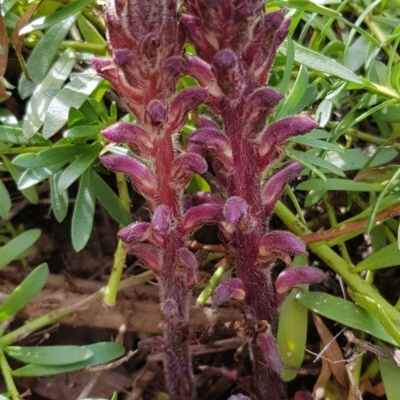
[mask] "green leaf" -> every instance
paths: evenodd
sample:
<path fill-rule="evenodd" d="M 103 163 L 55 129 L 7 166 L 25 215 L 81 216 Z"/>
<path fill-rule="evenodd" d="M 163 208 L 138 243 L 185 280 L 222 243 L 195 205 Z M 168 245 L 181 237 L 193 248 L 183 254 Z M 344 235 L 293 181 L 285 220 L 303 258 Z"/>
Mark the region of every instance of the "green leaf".
<path fill-rule="evenodd" d="M 359 182 L 355 182 L 350 180 L 344 179 L 327 179 L 325 182 L 321 179 L 314 179 L 300 183 L 296 188 L 298 190 L 325 190 L 348 191 L 380 191 L 384 188 L 379 184 L 375 184 Z"/>
<path fill-rule="evenodd" d="M 18 186 L 19 190 L 22 190 L 30 187 L 46 179 L 60 170 L 64 166 L 66 162 L 60 162 L 62 163 L 55 164 L 49 167 L 46 167 L 34 169 L 28 168 L 21 176 L 18 182 Z"/>
<path fill-rule="evenodd" d="M 87 360 L 72 364 L 67 365 L 51 366 L 29 364 L 12 372 L 13 376 L 22 377 L 36 377 L 45 376 L 69 372 L 81 370 L 83 369 L 112 361 L 124 355 L 125 349 L 117 343 L 108 342 L 106 343 L 99 343 L 86 346 L 83 347 L 93 352 L 93 356 Z"/>
<path fill-rule="evenodd" d="M 325 160 L 330 162 L 338 167 L 343 171 L 355 170 L 359 170 L 363 168 L 366 163 L 368 162 L 370 157 L 366 155 L 359 149 L 351 149 L 344 152 L 345 153 L 330 152 L 330 151 L 326 153 Z M 383 148 L 380 152 L 374 159 L 370 166 L 371 167 L 375 167 L 386 163 L 391 161 L 398 155 L 397 151 L 393 148 Z"/>
<path fill-rule="evenodd" d="M 82 9 L 93 2 L 95 0 L 78 0 L 71 3 L 65 7 L 56 12 L 45 17 L 38 18 L 26 25 L 20 30 L 19 35 L 25 35 L 32 32 L 36 30 L 42 30 L 50 27 L 60 22 L 77 13 Z"/>
<path fill-rule="evenodd" d="M 399 395 L 400 391 L 399 366 L 394 363 L 393 361 L 385 359 L 384 357 L 379 357 L 379 371 L 384 385 L 386 398 L 388 400 L 398 400 Z"/>
<path fill-rule="evenodd" d="M 11 199 L 7 189 L 1 180 L 0 181 L 0 218 L 7 220 L 9 217 L 9 215 L 12 205 Z"/>
<path fill-rule="evenodd" d="M 124 226 L 128 225 L 132 222 L 132 218 L 128 210 L 124 206 L 121 200 L 100 176 L 96 173 L 94 173 L 94 182 L 96 189 L 96 196 L 99 201 L 104 207 L 110 215 L 113 218 L 120 224 Z"/>
<path fill-rule="evenodd" d="M 6 266 L 12 261 L 17 259 L 34 244 L 41 235 L 41 231 L 38 229 L 33 229 L 24 232 L 19 235 L 11 240 L 6 244 L 0 248 L 0 269 Z"/>
<path fill-rule="evenodd" d="M 49 167 L 56 164 L 63 162 L 67 162 L 76 156 L 78 156 L 86 152 L 89 146 L 81 144 L 69 144 L 67 145 L 59 145 L 42 151 L 36 154 L 34 153 L 29 153 L 23 154 L 17 157 L 13 160 L 13 164 L 23 168 L 31 168 L 36 169 L 45 167 Z"/>
<path fill-rule="evenodd" d="M 362 84 L 361 79 L 351 71 L 342 65 L 331 59 L 319 53 L 317 53 L 302 46 L 295 42 L 294 41 L 295 53 L 295 61 L 300 64 L 304 66 L 321 72 L 329 76 L 331 75 L 336 76 L 346 81 L 355 83 Z M 285 41 L 281 46 L 279 51 L 283 54 L 287 56 L 287 44 Z"/>
<path fill-rule="evenodd" d="M 92 126 L 90 125 L 77 125 L 65 132 L 63 136 L 65 137 L 72 138 L 89 138 L 97 136 L 104 127 L 99 125 Z"/>
<path fill-rule="evenodd" d="M 58 182 L 58 189 L 61 193 L 71 186 L 83 173 L 97 158 L 99 153 L 103 147 L 101 143 L 95 141 L 90 147 L 86 149 L 84 153 L 80 154 L 77 159 L 68 166 L 63 172 Z"/>
<path fill-rule="evenodd" d="M 380 250 L 372 254 L 364 260 L 357 264 L 355 268 L 354 267 L 354 272 L 369 271 L 373 271 L 384 268 L 393 267 L 399 265 L 400 255 L 400 251 L 397 246 L 397 243 L 392 243 Z"/>
<path fill-rule="evenodd" d="M 19 181 L 23 171 L 22 169 L 12 164 L 10 160 L 6 157 L 3 157 L 3 161 L 15 182 Z M 21 191 L 26 198 L 33 204 L 37 204 L 39 200 L 38 191 L 37 193 L 36 187 L 33 187 L 33 186 L 26 189 L 22 189 Z"/>
<path fill-rule="evenodd" d="M 44 93 L 48 88 L 57 89 L 61 87 L 63 83 L 68 77 L 75 63 L 75 55 L 73 51 L 69 49 L 67 49 L 51 68 L 46 76 L 40 84 L 38 85 L 28 103 L 23 125 L 23 133 L 26 138 L 30 138 L 40 129 L 43 124 L 46 112 L 52 100 Z"/>
<path fill-rule="evenodd" d="M 354 329 L 358 329 L 384 341 L 392 344 L 397 345 L 396 341 L 388 334 L 378 320 L 371 314 L 367 312 L 364 308 L 346 300 L 325 293 L 317 292 L 304 292 L 306 293 L 296 295 L 297 301 L 316 313 Z"/>
<path fill-rule="evenodd" d="M 211 192 L 211 188 L 207 181 L 200 175 L 198 174 L 194 174 L 189 185 L 185 191 L 189 194 L 193 194 L 201 191 L 206 192 Z"/>
<path fill-rule="evenodd" d="M 92 229 L 95 209 L 95 203 L 96 189 L 94 181 L 94 172 L 89 168 L 83 173 L 80 184 L 72 219 L 71 233 L 73 246 L 77 252 L 83 249 L 89 240 Z"/>
<path fill-rule="evenodd" d="M 376 302 L 372 299 L 368 297 L 355 292 L 348 292 L 354 301 L 372 314 L 379 321 L 386 331 L 396 342 L 399 347 L 400 343 L 400 326 L 398 325 L 396 326 L 384 310 L 381 305 Z"/>
<path fill-rule="evenodd" d="M 14 315 L 23 308 L 41 291 L 48 279 L 49 271 L 47 264 L 43 263 L 33 270 L 23 281 L 20 285 L 16 287 L 6 300 L 0 305 L 0 322 L 3 322 Z"/>
<path fill-rule="evenodd" d="M 320 127 L 324 127 L 327 125 L 331 118 L 333 107 L 333 103 L 329 100 L 324 99 L 320 104 L 317 109 L 315 118 L 317 122 L 318 122 Z"/>
<path fill-rule="evenodd" d="M 68 204 L 69 198 L 67 190 L 59 191 L 58 184 L 62 171 L 60 171 L 53 175 L 49 177 L 50 189 L 51 203 L 53 212 L 58 222 L 62 222 L 65 218 L 68 212 Z"/>
<path fill-rule="evenodd" d="M 0 125 L 0 141 L 10 144 L 20 145 L 41 146 L 47 146 L 52 143 L 44 138 L 41 135 L 37 134 L 34 135 L 29 139 L 24 136 L 22 128 L 12 127 L 10 126 Z"/>
<path fill-rule="evenodd" d="M 44 122 L 43 133 L 44 138 L 49 138 L 59 131 L 64 126 L 68 120 L 69 110 L 72 107 L 79 108 L 96 88 L 103 80 L 97 76 L 82 75 L 77 76 L 68 84 L 52 99 L 47 111 Z"/>
<path fill-rule="evenodd" d="M 282 105 L 279 111 L 277 119 L 280 119 L 288 115 L 293 115 L 298 104 L 303 98 L 307 89 L 309 79 L 309 75 L 307 70 L 308 69 L 301 65 L 297 78 L 292 89 Z"/>
<path fill-rule="evenodd" d="M 279 323 L 277 337 L 277 344 L 280 356 L 284 366 L 281 375 L 281 379 L 286 382 L 290 381 L 296 377 L 298 373 L 298 369 L 301 365 L 304 358 L 306 344 L 308 309 L 296 300 L 296 291 L 292 291 L 285 300 L 280 311 Z"/>
<path fill-rule="evenodd" d="M 105 40 L 92 23 L 81 14 L 80 16 L 79 14 L 77 21 L 79 29 L 85 41 L 88 43 L 96 44 L 104 46 L 104 50 L 106 51 L 106 47 L 107 45 Z"/>
<path fill-rule="evenodd" d="M 9 346 L 5 348 L 6 354 L 13 358 L 18 360 L 27 364 L 38 364 L 46 366 L 56 366 L 67 365 L 90 359 L 93 355 L 92 351 L 84 347 L 67 345 L 63 346 L 37 346 L 33 347 L 27 346 L 22 347 L 20 346 Z"/>
<path fill-rule="evenodd" d="M 290 155 L 295 156 L 297 160 L 308 162 L 306 163 L 312 164 L 325 169 L 328 171 L 340 176 L 345 177 L 345 175 L 339 168 L 332 164 L 322 158 L 316 156 L 310 152 L 302 152 L 291 149 L 287 149 L 286 151 L 289 157 L 292 156 Z"/>
<path fill-rule="evenodd" d="M 75 17 L 71 17 L 64 20 L 50 28 L 39 42 L 33 49 L 27 62 L 27 67 L 33 82 L 28 81 L 24 73 L 19 81 L 18 90 L 21 98 L 24 99 L 28 98 L 33 92 L 36 86 L 43 80 L 50 68 L 53 61 L 59 50 L 59 46 L 65 38 L 75 21 Z"/>
<path fill-rule="evenodd" d="M 329 150 L 341 153 L 344 153 L 344 149 L 343 151 L 338 145 L 334 144 L 307 136 L 296 136 L 291 138 L 290 137 L 289 141 L 303 145 L 315 148 L 317 148 L 325 150 Z"/>

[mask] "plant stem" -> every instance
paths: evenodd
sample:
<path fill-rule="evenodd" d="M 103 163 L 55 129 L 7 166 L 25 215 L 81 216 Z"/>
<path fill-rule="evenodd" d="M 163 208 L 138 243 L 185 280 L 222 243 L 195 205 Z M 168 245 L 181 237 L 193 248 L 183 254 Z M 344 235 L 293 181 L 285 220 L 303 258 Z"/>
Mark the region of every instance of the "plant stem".
<path fill-rule="evenodd" d="M 400 325 L 400 312 L 397 310 L 389 303 L 370 285 L 366 282 L 356 273 L 352 273 L 352 267 L 329 247 L 325 244 L 311 243 L 309 245 L 310 250 L 315 254 L 323 261 L 334 271 L 342 277 L 344 281 L 353 291 L 373 300 L 375 303 L 379 304 L 381 308 L 395 324 Z M 275 207 L 275 214 L 280 218 L 287 228 L 297 235 L 300 236 L 312 233 L 309 229 L 297 219 L 293 213 L 279 201 Z"/>
<path fill-rule="evenodd" d="M 0 349 L 0 363 L 2 374 L 4 378 L 7 388 L 8 392 L 11 397 L 11 400 L 20 400 L 19 394 L 12 376 L 12 371 L 9 365 L 5 355 L 1 346 Z"/>
<path fill-rule="evenodd" d="M 238 196 L 245 200 L 249 206 L 250 214 L 256 224 L 248 233 L 241 230 L 235 231 L 233 240 L 230 244 L 230 250 L 235 262 L 238 276 L 244 284 L 246 294 L 245 301 L 249 309 L 250 319 L 254 321 L 267 321 L 271 328 L 274 337 L 276 337 L 278 316 L 278 312 L 274 305 L 275 299 L 269 269 L 258 267 L 258 249 L 261 238 L 266 230 L 266 222 L 262 205 L 260 191 L 261 174 L 257 164 L 258 156 L 250 138 L 244 137 L 243 132 L 248 132 L 247 121 L 244 121 L 243 126 L 238 126 L 238 120 L 232 116 L 244 114 L 241 109 L 245 104 L 240 104 L 236 107 L 225 106 L 222 116 L 224 122 L 226 134 L 230 139 L 232 148 L 234 171 L 228 182 L 228 192 L 230 196 Z M 264 357 L 263 353 L 254 340 L 250 345 L 250 354 L 253 364 L 254 386 L 257 399 L 263 399 L 268 398 L 276 400 L 284 398 L 283 385 L 278 374 L 271 370 Z"/>
<path fill-rule="evenodd" d="M 181 232 L 182 220 L 179 198 L 180 193 L 172 189 L 170 185 L 171 180 L 172 162 L 174 158 L 171 136 L 165 133 L 165 137 L 155 143 L 155 175 L 157 183 L 156 205 L 166 205 L 171 211 L 171 218 L 175 223 L 175 229 L 171 229 L 165 236 L 163 245 L 162 260 L 163 269 L 159 277 L 161 293 L 161 310 L 163 321 L 163 329 L 166 346 L 164 366 L 168 391 L 172 400 L 178 400 L 183 399 L 192 400 L 196 398 L 188 340 L 189 328 L 189 310 L 188 305 L 189 292 L 186 281 L 186 274 L 179 273 L 178 252 L 184 245 Z"/>
<path fill-rule="evenodd" d="M 123 242 L 118 239 L 117 248 L 114 254 L 114 258 L 112 270 L 110 275 L 106 289 L 104 293 L 103 301 L 106 306 L 114 306 L 116 302 L 116 298 L 123 271 L 125 258 Z M 120 197 L 122 203 L 128 211 L 130 207 L 130 199 L 127 185 L 127 181 L 125 175 L 120 173 L 116 173 L 116 177 L 119 197 Z"/>

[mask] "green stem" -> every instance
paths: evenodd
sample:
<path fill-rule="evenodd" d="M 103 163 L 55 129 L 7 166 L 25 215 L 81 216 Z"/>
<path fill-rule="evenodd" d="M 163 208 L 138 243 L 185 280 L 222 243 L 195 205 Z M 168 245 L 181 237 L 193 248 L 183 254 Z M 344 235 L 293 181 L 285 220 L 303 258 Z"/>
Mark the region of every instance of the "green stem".
<path fill-rule="evenodd" d="M 2 348 L 0 346 L 0 364 L 2 373 L 8 392 L 8 396 L 11 396 L 11 400 L 20 400 L 19 394 L 17 389 L 12 375 L 12 371 L 9 365 L 5 355 Z"/>
<path fill-rule="evenodd" d="M 124 266 L 124 246 L 122 241 L 118 239 L 117 248 L 114 254 L 114 260 L 112 269 L 106 288 L 104 292 L 103 301 L 105 305 L 110 307 L 115 306 L 118 289 L 119 284 L 120 284 Z"/>
<path fill-rule="evenodd" d="M 38 153 L 49 147 L 45 146 L 43 146 L 29 147 L 17 146 L 19 147 L 16 147 L 8 149 L 1 153 L 2 154 L 17 154 L 24 153 L 22 154 L 29 153 Z"/>
<path fill-rule="evenodd" d="M 198 297 L 196 301 L 196 304 L 203 306 L 204 306 L 209 297 L 211 296 L 215 288 L 218 284 L 223 275 L 227 269 L 228 269 L 229 265 L 224 265 L 217 268 L 206 286 Z"/>
<path fill-rule="evenodd" d="M 60 319 L 73 313 L 78 310 L 75 308 L 70 308 L 68 309 L 63 309 L 57 310 L 45 315 L 38 318 L 25 324 L 19 328 L 7 334 L 0 338 L 0 347 L 8 346 L 15 342 L 24 338 L 32 333 L 41 329 L 47 326 L 56 323 Z"/>
<path fill-rule="evenodd" d="M 323 261 L 334 271 L 343 278 L 344 282 L 355 292 L 370 299 L 380 305 L 381 310 L 385 312 L 392 322 L 400 326 L 400 312 L 389 303 L 370 285 L 366 282 L 356 273 L 352 273 L 352 266 L 344 260 L 329 247 L 325 244 L 313 243 L 309 245 L 310 250 L 315 254 Z M 289 229 L 294 233 L 299 236 L 312 233 L 305 225 L 300 222 L 290 210 L 279 201 L 275 207 L 275 212 L 285 225 Z M 380 320 L 379 316 L 376 317 Z"/>
<path fill-rule="evenodd" d="M 349 129 L 346 131 L 346 135 L 348 135 L 376 145 L 379 146 L 383 146 L 392 145 L 395 150 L 400 151 L 400 145 L 396 144 L 390 144 L 387 139 L 385 139 L 354 129 Z"/>
<path fill-rule="evenodd" d="M 103 300 L 104 304 L 111 307 L 115 305 L 119 286 L 123 272 L 125 259 L 124 255 L 124 247 L 123 242 L 119 239 L 117 246 L 114 256 L 113 267 L 109 278 L 108 283 L 104 292 Z M 130 198 L 127 183 L 126 177 L 121 173 L 117 173 L 116 176 L 118 191 L 119 196 L 124 207 L 128 210 L 130 209 Z"/>
<path fill-rule="evenodd" d="M 88 53 L 99 56 L 104 56 L 107 54 L 107 50 L 104 45 L 99 44 L 83 43 L 75 41 L 70 40 L 66 40 L 60 44 L 59 48 L 62 49 L 70 48 L 78 52 Z M 29 48 L 34 48 L 38 44 L 39 40 L 33 40 L 31 38 L 24 40 L 24 45 Z"/>
<path fill-rule="evenodd" d="M 30 334 L 56 322 L 64 317 L 72 314 L 87 306 L 94 301 L 102 299 L 107 288 L 106 286 L 101 288 L 95 293 L 76 303 L 70 308 L 56 310 L 27 323 L 15 330 L 0 338 L 0 347 L 4 347 L 24 338 Z M 145 272 L 126 279 L 119 284 L 118 289 L 119 290 L 134 286 L 142 285 L 155 277 L 154 273 L 150 271 Z"/>
<path fill-rule="evenodd" d="M 332 206 L 329 201 L 328 196 L 326 193 L 323 197 L 323 199 L 325 206 L 326 211 L 332 228 L 336 227 L 338 223 L 337 220 L 334 208 Z M 344 241 L 343 241 L 339 243 L 339 248 L 343 259 L 350 264 L 352 264 L 352 262 L 346 246 Z"/>

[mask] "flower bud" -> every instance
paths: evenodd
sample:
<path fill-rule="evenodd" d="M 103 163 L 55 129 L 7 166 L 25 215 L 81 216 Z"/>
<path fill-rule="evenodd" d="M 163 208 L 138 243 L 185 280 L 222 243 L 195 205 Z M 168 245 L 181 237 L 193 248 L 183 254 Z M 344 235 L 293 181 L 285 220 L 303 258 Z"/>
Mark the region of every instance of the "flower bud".
<path fill-rule="evenodd" d="M 276 374 L 280 375 L 282 368 L 282 362 L 280 358 L 278 350 L 275 339 L 270 329 L 265 332 L 259 333 L 257 334 L 256 343 L 262 352 L 262 353 L 267 364 Z"/>
<path fill-rule="evenodd" d="M 150 229 L 150 224 L 145 222 L 135 222 L 120 230 L 117 235 L 119 239 L 126 243 L 142 242 L 146 240 L 151 234 Z"/>
<path fill-rule="evenodd" d="M 312 284 L 319 283 L 323 282 L 326 278 L 324 273 L 320 269 L 308 266 L 304 266 L 306 267 L 287 268 L 279 274 L 276 280 L 275 285 L 276 293 L 279 295 L 288 293 L 292 289 L 297 286 L 304 284 Z"/>
<path fill-rule="evenodd" d="M 203 204 L 198 206 L 194 207 L 187 211 L 184 217 L 183 226 L 186 234 L 191 233 L 197 229 L 202 225 L 209 223 L 215 223 L 223 221 L 223 210 L 220 205 L 212 204 Z"/>
<path fill-rule="evenodd" d="M 153 246 L 141 243 L 137 243 L 129 248 L 128 253 L 135 255 L 138 259 L 140 264 L 145 268 L 149 269 L 158 275 L 161 273 L 162 266 L 162 262 L 161 257 L 158 250 Z"/>
<path fill-rule="evenodd" d="M 248 210 L 249 206 L 245 200 L 237 196 L 232 196 L 227 200 L 225 204 L 223 214 L 224 212 L 224 217 L 226 222 L 234 226 L 240 222 L 244 218 L 248 216 Z"/>
<path fill-rule="evenodd" d="M 265 257 L 272 253 L 276 252 L 283 253 L 290 255 L 296 255 L 307 254 L 304 243 L 294 235 L 288 232 L 280 231 L 274 231 L 264 235 L 260 242 L 259 253 L 262 257 Z"/>
<path fill-rule="evenodd" d="M 136 160 L 132 158 L 127 156 L 117 155 L 109 155 L 111 156 L 100 157 L 100 161 L 110 170 L 114 172 L 118 172 L 126 174 L 132 181 L 133 185 L 146 197 L 152 197 L 154 193 L 154 188 L 155 186 L 154 179 L 150 171 L 143 164 Z"/>
<path fill-rule="evenodd" d="M 271 215 L 276 202 L 278 201 L 282 194 L 285 185 L 294 178 L 302 171 L 303 167 L 298 163 L 294 162 L 290 162 L 269 178 L 264 185 L 261 190 L 261 196 L 262 202 L 265 208 L 265 212 L 267 217 Z"/>
<path fill-rule="evenodd" d="M 202 174 L 207 171 L 207 164 L 203 157 L 193 153 L 185 152 L 174 159 L 172 163 L 170 179 L 170 185 L 176 189 L 183 189 L 189 184 L 192 177 L 194 173 Z"/>
<path fill-rule="evenodd" d="M 215 289 L 212 298 L 212 302 L 214 307 L 216 307 L 227 301 L 231 299 L 239 300 L 243 300 L 246 294 L 244 285 L 242 281 L 238 278 L 234 278 L 223 282 Z"/>

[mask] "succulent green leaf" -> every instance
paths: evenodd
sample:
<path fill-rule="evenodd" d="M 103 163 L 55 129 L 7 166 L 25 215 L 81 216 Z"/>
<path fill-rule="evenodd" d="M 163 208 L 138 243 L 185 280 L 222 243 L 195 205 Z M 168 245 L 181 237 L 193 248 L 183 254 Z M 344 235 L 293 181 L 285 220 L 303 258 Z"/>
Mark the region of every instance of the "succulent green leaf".
<path fill-rule="evenodd" d="M 90 167 L 82 175 L 72 219 L 71 233 L 73 246 L 77 252 L 83 249 L 87 243 L 90 237 L 92 231 L 95 208 L 95 203 L 96 189 L 94 181 L 94 173 Z"/>
<path fill-rule="evenodd" d="M 38 364 L 48 366 L 57 366 L 73 364 L 79 362 L 90 359 L 93 355 L 92 351 L 84 347 L 65 345 L 67 346 L 37 346 L 33 347 L 27 346 L 9 346 L 5 348 L 6 354 L 13 358 L 18 360 L 27 364 Z"/>
<path fill-rule="evenodd" d="M 38 229 L 33 229 L 24 232 L 19 235 L 8 242 L 4 246 L 0 247 L 0 269 L 6 266 L 12 261 L 17 259 L 34 244 L 41 235 L 41 231 Z"/>
<path fill-rule="evenodd" d="M 59 23 L 50 28 L 32 51 L 27 62 L 27 66 L 32 82 L 29 81 L 23 73 L 19 82 L 18 89 L 21 98 L 24 99 L 28 98 L 32 94 L 36 87 L 44 78 L 49 70 L 54 59 L 59 51 L 59 46 L 65 38 L 75 21 L 75 17 L 73 16 L 59 22 Z"/>
<path fill-rule="evenodd" d="M 364 191 L 368 192 L 371 191 L 379 191 L 383 190 L 383 186 L 379 184 L 366 183 L 360 182 L 355 182 L 350 180 L 342 179 L 328 179 L 324 181 L 320 179 L 311 179 L 313 180 L 306 181 L 299 184 L 296 189 L 299 190 L 325 190 L 348 191 L 357 191 L 355 192 Z"/>
<path fill-rule="evenodd" d="M 42 30 L 50 27 L 60 22 L 77 13 L 82 9 L 93 2 L 95 0 L 78 0 L 71 3 L 65 7 L 56 12 L 45 17 L 41 17 L 34 20 L 22 28 L 19 33 L 21 35 L 25 35 L 32 32 L 36 30 Z"/>
<path fill-rule="evenodd" d="M 97 159 L 98 155 L 101 150 L 103 146 L 99 142 L 95 142 L 81 154 L 65 169 L 59 179 L 58 184 L 58 191 L 63 192 L 74 183 L 93 162 Z"/>
<path fill-rule="evenodd" d="M 396 341 L 389 335 L 375 316 L 367 311 L 362 307 L 351 302 L 325 293 L 315 292 L 307 292 L 302 294 L 298 294 L 296 298 L 299 302 L 311 310 L 327 318 L 331 319 L 348 327 L 360 330 L 391 344 L 397 345 Z"/>
<path fill-rule="evenodd" d="M 79 108 L 102 81 L 102 78 L 97 76 L 83 75 L 78 75 L 60 91 L 57 94 L 51 101 L 44 120 L 43 135 L 46 138 L 50 138 L 62 128 L 68 122 L 69 109 L 72 107 Z"/>
<path fill-rule="evenodd" d="M 96 190 L 96 196 L 99 201 L 104 207 L 110 215 L 113 218 L 120 224 L 123 226 L 127 226 L 132 222 L 132 218 L 128 210 L 124 206 L 121 200 L 104 180 L 96 173 L 94 173 L 94 179 Z"/>
<path fill-rule="evenodd" d="M 125 351 L 124 347 L 116 343 L 108 342 L 98 343 L 83 347 L 94 353 L 91 357 L 87 360 L 67 365 L 56 365 L 52 366 L 46 365 L 29 364 L 23 367 L 13 371 L 13 376 L 22 377 L 33 377 L 46 376 L 69 372 L 76 371 L 101 364 L 110 362 L 124 355 Z"/>
<path fill-rule="evenodd" d="M 51 200 L 52 210 L 58 222 L 62 222 L 65 218 L 68 212 L 68 202 L 69 198 L 67 190 L 61 191 L 58 188 L 58 184 L 62 171 L 58 171 L 57 173 L 49 177 L 50 189 L 50 194 Z"/>
<path fill-rule="evenodd" d="M 42 127 L 47 110 L 52 100 L 52 99 L 45 94 L 46 89 L 59 89 L 68 77 L 75 63 L 75 54 L 71 49 L 67 49 L 51 68 L 46 76 L 36 88 L 29 101 L 23 125 L 23 133 L 26 138 L 30 138 Z"/>
<path fill-rule="evenodd" d="M 0 305 L 0 322 L 6 320 L 14 315 L 28 304 L 43 288 L 48 278 L 49 272 L 48 265 L 44 263 L 35 268 L 23 281 L 20 285 L 16 287 L 6 300 Z"/>
<path fill-rule="evenodd" d="M 12 205 L 11 199 L 8 191 L 6 187 L 0 179 L 0 218 L 7 219 L 9 218 L 9 215 Z"/>

